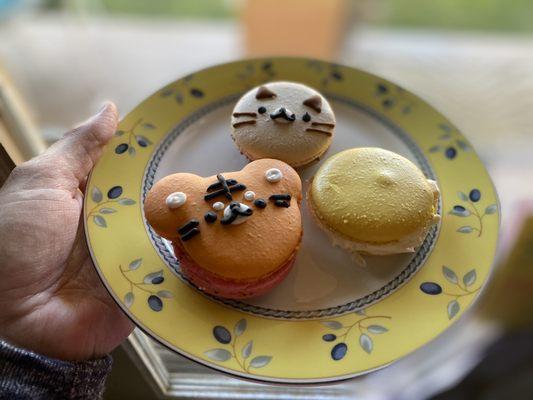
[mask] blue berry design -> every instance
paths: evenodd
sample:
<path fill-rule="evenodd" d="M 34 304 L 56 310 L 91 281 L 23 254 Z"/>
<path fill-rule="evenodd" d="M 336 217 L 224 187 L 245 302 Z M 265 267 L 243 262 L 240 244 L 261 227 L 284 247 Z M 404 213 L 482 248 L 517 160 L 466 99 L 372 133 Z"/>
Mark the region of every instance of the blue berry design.
<path fill-rule="evenodd" d="M 477 278 L 477 274 L 475 269 L 470 269 L 465 273 L 463 275 L 461 280 L 459 279 L 459 275 L 451 268 L 447 266 L 442 266 L 442 275 L 450 288 L 444 290 L 443 285 L 435 282 L 425 282 L 420 285 L 420 290 L 424 293 L 431 296 L 444 295 L 449 299 L 446 309 L 449 320 L 453 319 L 461 310 L 461 299 L 474 295 L 481 289 L 481 285 L 475 289 L 471 288 L 475 285 Z"/>
<path fill-rule="evenodd" d="M 105 200 L 102 192 L 98 187 L 94 186 L 90 189 L 90 198 L 96 204 L 87 212 L 87 220 L 91 219 L 95 225 L 101 228 L 107 228 L 107 218 L 119 211 L 116 206 L 129 206 L 137 203 L 130 198 L 122 197 L 123 189 L 119 184 L 108 189 L 106 195 L 107 199 Z"/>
<path fill-rule="evenodd" d="M 471 146 L 466 141 L 456 128 L 447 123 L 441 123 L 437 125 L 440 132 L 438 137 L 439 143 L 429 148 L 429 153 L 436 153 L 441 152 L 449 160 L 453 160 L 458 156 L 460 151 L 464 151 L 467 152 L 471 150 Z"/>
<path fill-rule="evenodd" d="M 252 369 L 257 369 L 262 368 L 269 364 L 273 357 L 268 355 L 264 355 L 252 356 L 254 349 L 254 340 L 245 341 L 245 345 L 240 338 L 245 334 L 247 327 L 247 323 L 246 319 L 241 319 L 235 323 L 232 334 L 228 328 L 222 325 L 218 325 L 214 326 L 212 333 L 215 340 L 223 346 L 205 351 L 204 353 L 210 360 L 218 362 L 225 362 L 230 360 L 234 360 L 240 370 L 253 374 Z"/>
<path fill-rule="evenodd" d="M 155 125 L 149 122 L 145 122 L 143 118 L 140 118 L 134 123 L 130 129 L 126 130 L 118 130 L 114 135 L 125 139 L 115 147 L 115 152 L 118 156 L 126 153 L 131 156 L 135 156 L 137 152 L 136 145 L 141 148 L 145 148 L 153 144 L 151 140 L 146 135 L 152 130 L 156 128 Z"/>
<path fill-rule="evenodd" d="M 150 285 L 158 285 L 164 282 L 164 274 L 163 269 L 145 274 L 141 281 L 138 279 L 139 275 L 138 271 L 141 270 L 143 260 L 141 257 L 130 262 L 127 267 L 118 266 L 123 277 L 129 284 L 129 291 L 124 295 L 123 300 L 126 307 L 130 308 L 134 303 L 136 296 L 147 296 L 146 301 L 149 308 L 153 311 L 158 312 L 162 310 L 164 305 L 163 299 L 168 299 L 173 297 L 173 293 L 167 290 L 158 290 Z"/>
<path fill-rule="evenodd" d="M 496 214 L 498 210 L 497 204 L 489 204 L 484 209 L 479 207 L 479 203 L 482 199 L 482 195 L 480 190 L 476 188 L 472 188 L 467 194 L 461 191 L 457 193 L 459 199 L 464 204 L 457 204 L 453 206 L 449 213 L 451 215 L 463 218 L 467 218 L 472 222 L 469 224 L 460 226 L 457 230 L 458 233 L 469 234 L 477 231 L 477 237 L 481 236 L 483 232 L 483 226 L 485 217 Z"/>
<path fill-rule="evenodd" d="M 368 354 L 372 353 L 374 346 L 374 342 L 373 335 L 377 335 L 389 332 L 388 328 L 380 324 L 373 322 L 380 319 L 392 319 L 388 316 L 371 316 L 366 314 L 363 309 L 354 313 L 356 316 L 355 321 L 347 325 L 335 320 L 322 321 L 321 324 L 331 330 L 337 333 L 329 332 L 322 336 L 322 340 L 327 343 L 334 343 L 330 348 L 330 356 L 333 361 L 340 361 L 348 354 L 348 343 L 352 343 L 352 332 L 358 332 L 358 341 L 359 347 Z"/>

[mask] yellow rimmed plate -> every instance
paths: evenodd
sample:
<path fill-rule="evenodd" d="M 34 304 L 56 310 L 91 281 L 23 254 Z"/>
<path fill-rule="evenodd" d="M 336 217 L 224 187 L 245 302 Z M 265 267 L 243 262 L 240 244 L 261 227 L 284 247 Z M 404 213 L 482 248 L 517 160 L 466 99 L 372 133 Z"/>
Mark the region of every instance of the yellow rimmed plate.
<path fill-rule="evenodd" d="M 496 248 L 499 225 L 499 207 L 495 191 L 486 170 L 467 140 L 447 119 L 417 96 L 386 80 L 354 68 L 303 58 L 271 58 L 239 61 L 202 70 L 178 80 L 156 92 L 125 117 L 89 179 L 84 207 L 86 236 L 94 264 L 107 289 L 128 316 L 146 333 L 176 352 L 205 365 L 233 375 L 266 382 L 297 383 L 329 382 L 353 377 L 387 365 L 434 339 L 462 315 L 478 296 L 489 275 Z M 269 294 L 246 302 L 220 300 L 204 295 L 182 277 L 171 247 L 147 226 L 142 209 L 143 198 L 155 181 L 173 172 L 192 172 L 203 176 L 240 169 L 248 162 L 235 148 L 230 136 L 230 113 L 237 99 L 252 86 L 275 80 L 298 81 L 313 87 L 327 96 L 337 116 L 335 140 L 325 157 L 347 148 L 362 146 L 379 146 L 402 154 L 417 163 L 428 178 L 436 179 L 441 190 L 441 223 L 433 229 L 416 254 L 367 258 L 367 268 L 356 266 L 348 253 L 331 246 L 325 234 L 315 226 L 303 201 L 304 237 L 295 267 L 286 280 Z M 300 172 L 305 187 L 320 163 Z"/>

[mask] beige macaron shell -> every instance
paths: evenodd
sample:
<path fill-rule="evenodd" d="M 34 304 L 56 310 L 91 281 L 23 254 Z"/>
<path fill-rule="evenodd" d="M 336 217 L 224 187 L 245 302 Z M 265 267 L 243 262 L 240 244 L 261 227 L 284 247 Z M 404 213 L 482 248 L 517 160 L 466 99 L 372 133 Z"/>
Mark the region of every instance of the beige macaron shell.
<path fill-rule="evenodd" d="M 325 161 L 313 179 L 309 197 L 315 214 L 325 227 L 353 241 L 377 244 L 395 242 L 424 230 L 434 223 L 436 205 L 434 188 L 419 169 L 410 161 L 395 153 L 380 148 L 357 148 L 341 152 Z"/>
<path fill-rule="evenodd" d="M 306 131 L 307 128 L 313 128 L 312 123 L 319 123 L 336 124 L 335 117 L 327 100 L 318 92 L 304 85 L 291 82 L 272 82 L 264 85 L 276 94 L 276 98 L 260 100 L 256 99 L 257 88 L 252 89 L 240 99 L 233 110 L 233 114 L 238 113 L 251 112 L 257 114 L 257 118 L 232 116 L 232 137 L 241 152 L 251 159 L 270 158 L 280 159 L 294 167 L 299 167 L 309 163 L 322 155 L 331 144 L 334 128 L 330 127 L 318 127 L 332 133 L 332 136 L 326 134 Z M 286 107 L 297 116 L 293 123 L 281 123 L 271 120 L 269 114 L 279 107 Z M 321 113 L 317 112 L 302 104 L 305 100 L 316 95 L 321 96 L 322 100 Z M 237 123 L 248 120 L 256 120 L 255 124 L 242 125 L 237 127 L 233 127 Z M 306 112 L 312 117 L 311 122 L 305 122 L 301 119 Z M 262 106 L 268 109 L 266 113 L 260 114 L 256 111 Z"/>

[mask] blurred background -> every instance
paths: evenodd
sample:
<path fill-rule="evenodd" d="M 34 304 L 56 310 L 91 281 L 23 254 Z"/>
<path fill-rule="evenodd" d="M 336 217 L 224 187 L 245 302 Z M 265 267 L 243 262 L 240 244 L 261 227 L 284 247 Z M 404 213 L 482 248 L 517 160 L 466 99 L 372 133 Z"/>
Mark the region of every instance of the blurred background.
<path fill-rule="evenodd" d="M 502 233 L 496 277 L 482 302 L 483 310 L 463 320 L 434 344 L 407 358 L 402 367 L 392 367 L 354 383 L 323 390 L 318 398 L 360 397 L 381 399 L 464 398 L 529 398 L 533 356 L 529 352 L 533 338 L 527 333 L 533 309 L 528 295 L 533 284 L 533 183 L 533 1 L 527 0 L 247 0 L 0 0 L 0 140 L 16 163 L 39 153 L 75 124 L 95 112 L 106 98 L 115 101 L 123 115 L 154 91 L 178 77 L 207 66 L 246 57 L 265 55 L 295 55 L 321 58 L 365 69 L 391 80 L 421 96 L 446 115 L 468 137 L 488 167 L 500 195 L 502 214 Z M 230 398 L 245 386 L 246 397 L 262 392 L 264 398 L 281 398 L 289 392 L 238 382 L 179 359 L 139 336 L 137 347 L 116 355 L 117 364 L 107 397 L 120 396 L 124 387 L 120 384 L 121 368 L 127 369 L 132 358 L 143 379 L 158 391 L 158 384 L 148 382 L 155 376 L 137 355 L 143 351 L 152 353 L 176 380 L 167 396 L 185 398 L 204 396 L 201 388 L 217 387 L 218 393 Z M 288 398 L 309 398 L 303 391 Z M 436 394 L 454 387 L 446 394 Z"/>

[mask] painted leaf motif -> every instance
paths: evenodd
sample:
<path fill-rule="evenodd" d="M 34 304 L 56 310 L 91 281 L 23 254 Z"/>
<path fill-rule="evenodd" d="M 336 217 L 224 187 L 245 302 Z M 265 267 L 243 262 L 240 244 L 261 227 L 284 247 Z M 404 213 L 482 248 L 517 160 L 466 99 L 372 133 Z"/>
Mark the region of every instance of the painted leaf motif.
<path fill-rule="evenodd" d="M 138 258 L 140 259 L 136 259 L 131 262 L 130 261 L 129 268 L 131 270 L 135 270 L 139 268 L 141 266 L 142 262 L 142 258 Z"/>
<path fill-rule="evenodd" d="M 251 340 L 243 347 L 242 351 L 242 355 L 243 359 L 246 359 L 251 355 L 253 346 L 253 340 Z"/>
<path fill-rule="evenodd" d="M 446 134 L 441 135 L 440 134 L 439 139 L 444 140 L 449 139 L 451 138 L 451 134 L 450 133 L 446 133 Z"/>
<path fill-rule="evenodd" d="M 128 149 L 128 154 L 131 156 L 135 156 L 136 152 L 135 148 L 131 146 Z"/>
<path fill-rule="evenodd" d="M 131 292 L 127 292 L 124 297 L 124 303 L 128 309 L 129 308 L 132 306 L 132 305 L 134 301 L 134 294 Z"/>
<path fill-rule="evenodd" d="M 466 141 L 459 139 L 455 141 L 460 149 L 461 148 L 464 151 L 468 151 L 470 148 L 469 144 Z"/>
<path fill-rule="evenodd" d="M 257 368 L 261 368 L 265 366 L 270 363 L 270 362 L 272 358 L 271 356 L 260 355 L 262 356 L 258 356 L 252 359 L 250 363 L 250 367 Z"/>
<path fill-rule="evenodd" d="M 103 195 L 99 188 L 95 186 L 95 187 L 92 188 L 91 194 L 91 198 L 94 202 L 98 203 L 103 200 Z"/>
<path fill-rule="evenodd" d="M 464 192 L 460 191 L 458 191 L 457 194 L 459 198 L 463 201 L 468 201 L 468 197 Z"/>
<path fill-rule="evenodd" d="M 144 123 L 143 126 L 146 129 L 154 129 L 155 127 L 156 126 L 151 123 Z"/>
<path fill-rule="evenodd" d="M 204 353 L 209 359 L 222 362 L 229 360 L 231 358 L 231 354 L 228 350 L 217 348 L 218 349 L 213 349 L 209 350 Z"/>
<path fill-rule="evenodd" d="M 458 227 L 457 232 L 464 233 L 470 233 L 474 231 L 473 227 L 469 226 L 463 226 L 459 228 Z"/>
<path fill-rule="evenodd" d="M 340 329 L 344 326 L 339 322 L 337 321 L 322 321 L 322 324 L 327 327 L 336 330 Z"/>
<path fill-rule="evenodd" d="M 143 280 L 143 283 L 147 284 L 151 284 L 153 279 L 158 277 L 162 277 L 163 275 L 163 270 L 158 270 L 160 271 L 153 272 L 146 275 Z"/>
<path fill-rule="evenodd" d="M 389 331 L 388 330 L 388 329 L 380 325 L 371 325 L 367 328 L 370 333 L 377 334 L 381 334 Z"/>
<path fill-rule="evenodd" d="M 477 277 L 475 269 L 472 269 L 463 276 L 463 281 L 464 285 L 468 287 L 475 283 Z"/>
<path fill-rule="evenodd" d="M 466 217 L 471 215 L 471 212 L 465 208 L 461 206 L 454 206 L 454 208 L 448 213 L 461 217 Z"/>
<path fill-rule="evenodd" d="M 157 292 L 157 295 L 162 298 L 171 298 L 173 297 L 173 293 L 169 291 L 165 290 L 160 290 L 162 291 Z"/>
<path fill-rule="evenodd" d="M 450 320 L 457 315 L 457 314 L 460 310 L 460 306 L 457 300 L 453 300 L 448 303 L 447 308 L 448 317 Z"/>
<path fill-rule="evenodd" d="M 247 324 L 246 319 L 241 319 L 235 324 L 234 331 L 235 336 L 237 336 L 237 337 L 243 334 L 247 327 Z"/>
<path fill-rule="evenodd" d="M 104 214 L 110 214 L 118 212 L 114 209 L 109 207 L 104 207 L 100 209 L 99 208 L 99 213 Z"/>
<path fill-rule="evenodd" d="M 93 218 L 94 223 L 99 226 L 105 228 L 107 227 L 107 224 L 105 218 L 99 215 L 94 215 Z"/>
<path fill-rule="evenodd" d="M 448 267 L 447 266 L 443 266 L 442 268 L 442 272 L 446 279 L 452 283 L 457 284 L 458 282 L 458 278 L 454 271 Z"/>
<path fill-rule="evenodd" d="M 133 200 L 129 198 L 124 198 L 117 201 L 122 205 L 126 205 L 126 206 L 135 204 L 137 203 Z"/>
<path fill-rule="evenodd" d="M 430 153 L 440 152 L 439 151 L 443 148 L 439 145 L 438 145 L 431 147 L 429 150 Z"/>
<path fill-rule="evenodd" d="M 485 214 L 493 214 L 497 212 L 497 208 L 498 209 L 496 204 L 492 204 L 492 205 L 487 206 L 485 210 Z"/>
<path fill-rule="evenodd" d="M 361 334 L 359 338 L 359 343 L 362 349 L 369 354 L 372 352 L 373 346 L 373 342 L 371 338 L 367 335 L 365 334 Z"/>
<path fill-rule="evenodd" d="M 438 125 L 440 129 L 441 129 L 446 132 L 450 132 L 452 131 L 451 127 L 450 127 L 446 124 L 442 123 Z"/>
<path fill-rule="evenodd" d="M 366 316 L 365 309 L 363 309 L 355 311 L 355 315 L 356 314 L 360 316 Z"/>
<path fill-rule="evenodd" d="M 118 136 L 122 136 L 125 132 L 124 130 L 119 130 L 115 132 L 115 135 Z"/>

